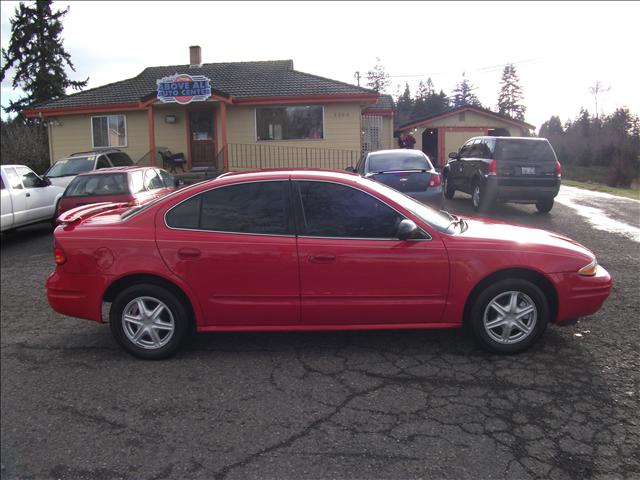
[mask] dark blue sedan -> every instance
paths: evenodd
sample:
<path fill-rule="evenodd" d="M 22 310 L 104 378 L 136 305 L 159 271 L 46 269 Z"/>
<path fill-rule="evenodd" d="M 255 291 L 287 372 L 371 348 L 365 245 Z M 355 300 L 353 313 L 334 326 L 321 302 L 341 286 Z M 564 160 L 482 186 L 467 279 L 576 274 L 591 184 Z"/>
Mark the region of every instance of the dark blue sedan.
<path fill-rule="evenodd" d="M 407 149 L 396 149 L 394 150 L 382 150 L 368 153 L 357 165 L 354 169 L 350 167 L 346 170 L 354 171 L 364 177 L 377 181 L 397 190 L 421 202 L 440 209 L 443 201 L 441 174 L 436 171 L 428 157 L 422 151 Z"/>

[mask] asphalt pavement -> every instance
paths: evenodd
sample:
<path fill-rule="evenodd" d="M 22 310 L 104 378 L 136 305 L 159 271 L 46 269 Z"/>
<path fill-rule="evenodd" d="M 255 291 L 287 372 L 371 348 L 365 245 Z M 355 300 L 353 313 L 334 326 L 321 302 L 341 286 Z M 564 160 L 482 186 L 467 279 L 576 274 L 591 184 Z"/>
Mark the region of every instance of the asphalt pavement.
<path fill-rule="evenodd" d="M 564 233 L 590 248 L 613 277 L 613 292 L 601 311 L 571 327 L 550 327 L 537 345 L 523 354 L 505 357 L 485 353 L 460 331 L 417 331 L 202 334 L 171 360 L 156 362 L 137 361 L 114 344 L 107 326 L 55 314 L 46 303 L 44 281 L 53 268 L 52 239 L 46 225 L 33 226 L 1 238 L 1 475 L 3 479 L 410 479 L 640 478 L 640 237 L 640 202 L 564 189 L 551 214 L 541 215 L 530 205 L 499 205 L 491 217 Z M 458 194 L 444 206 L 454 214 L 473 215 L 468 195 Z M 590 208 L 600 211 L 599 224 Z"/>

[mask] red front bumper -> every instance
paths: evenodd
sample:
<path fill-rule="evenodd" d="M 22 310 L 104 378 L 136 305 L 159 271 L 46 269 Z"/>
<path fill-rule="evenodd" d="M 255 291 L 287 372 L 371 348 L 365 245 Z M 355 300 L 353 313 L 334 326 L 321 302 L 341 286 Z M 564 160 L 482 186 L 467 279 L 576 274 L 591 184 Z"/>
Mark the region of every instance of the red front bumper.
<path fill-rule="evenodd" d="M 558 312 L 556 323 L 560 324 L 573 321 L 579 317 L 590 315 L 598 311 L 610 294 L 612 283 L 610 274 L 602 267 L 598 266 L 596 275 L 589 277 L 580 275 L 576 273 L 564 273 L 552 275 L 558 291 Z"/>
<path fill-rule="evenodd" d="M 106 280 L 102 277 L 96 275 L 70 274 L 60 272 L 59 267 L 48 277 L 46 284 L 48 302 L 55 311 L 64 315 L 102 322 L 102 300 L 106 287 Z"/>

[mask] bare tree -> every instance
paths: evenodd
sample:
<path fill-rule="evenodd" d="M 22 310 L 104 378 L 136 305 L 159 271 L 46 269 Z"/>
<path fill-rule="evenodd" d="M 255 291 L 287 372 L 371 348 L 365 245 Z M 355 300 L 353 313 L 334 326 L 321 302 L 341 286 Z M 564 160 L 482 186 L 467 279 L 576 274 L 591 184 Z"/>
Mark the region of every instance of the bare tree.
<path fill-rule="evenodd" d="M 593 86 L 589 87 L 589 91 L 594 98 L 595 106 L 595 115 L 597 119 L 599 116 L 598 104 L 598 100 L 599 96 L 607 93 L 611 90 L 611 86 L 605 87 L 600 81 L 596 81 L 596 82 Z"/>

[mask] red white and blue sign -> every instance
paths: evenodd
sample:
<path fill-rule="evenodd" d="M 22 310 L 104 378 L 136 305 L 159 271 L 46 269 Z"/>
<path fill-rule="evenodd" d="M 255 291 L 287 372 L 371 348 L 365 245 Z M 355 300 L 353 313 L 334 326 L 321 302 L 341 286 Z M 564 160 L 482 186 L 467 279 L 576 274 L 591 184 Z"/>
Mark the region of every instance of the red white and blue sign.
<path fill-rule="evenodd" d="M 210 79 L 201 75 L 176 74 L 172 76 L 162 78 L 157 80 L 157 99 L 164 103 L 171 103 L 188 104 L 194 101 L 206 101 L 211 95 L 211 84 Z"/>

